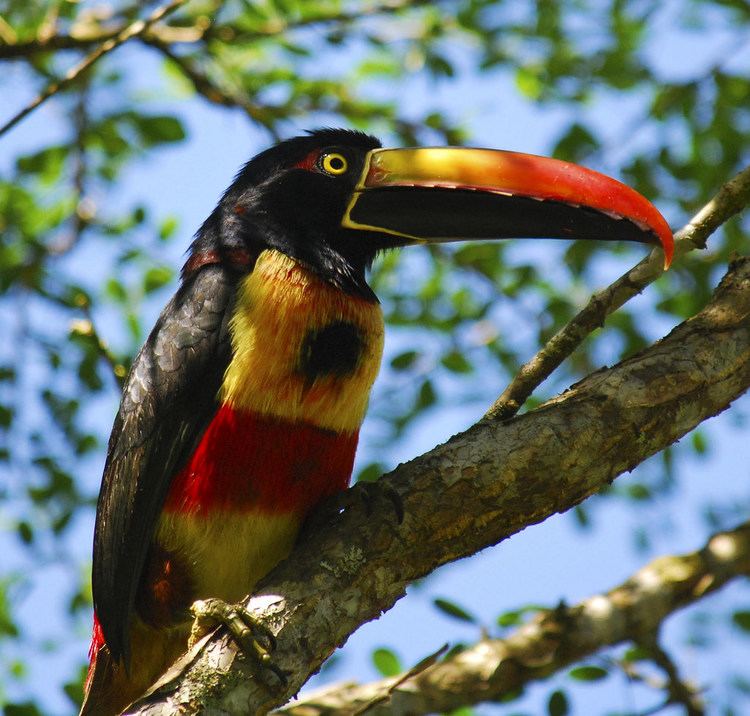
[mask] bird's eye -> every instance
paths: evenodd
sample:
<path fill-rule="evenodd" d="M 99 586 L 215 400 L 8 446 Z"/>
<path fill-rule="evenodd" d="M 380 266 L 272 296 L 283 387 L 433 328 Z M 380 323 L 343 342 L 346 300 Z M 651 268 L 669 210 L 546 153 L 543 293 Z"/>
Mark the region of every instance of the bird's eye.
<path fill-rule="evenodd" d="M 324 171 L 335 176 L 339 176 L 347 172 L 348 168 L 348 161 L 341 153 L 329 153 L 322 156 L 321 161 L 321 165 Z"/>

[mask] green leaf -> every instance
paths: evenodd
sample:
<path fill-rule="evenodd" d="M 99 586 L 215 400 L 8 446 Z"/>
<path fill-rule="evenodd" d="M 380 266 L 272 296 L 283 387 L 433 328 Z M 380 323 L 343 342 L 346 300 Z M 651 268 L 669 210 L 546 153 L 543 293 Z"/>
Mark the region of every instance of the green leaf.
<path fill-rule="evenodd" d="M 549 716 L 566 716 L 569 712 L 569 704 L 567 696 L 564 691 L 558 689 L 558 690 L 553 691 L 548 700 L 547 709 Z"/>
<path fill-rule="evenodd" d="M 434 606 L 445 614 L 458 620 L 470 623 L 476 623 L 476 618 L 467 611 L 455 603 L 442 598 L 435 598 L 433 601 Z"/>
<path fill-rule="evenodd" d="M 362 78 L 375 76 L 384 77 L 395 77 L 401 74 L 401 66 L 396 57 L 389 54 L 384 53 L 366 59 L 360 64 L 357 73 Z"/>
<path fill-rule="evenodd" d="M 462 374 L 471 373 L 473 369 L 472 364 L 466 359 L 464 355 L 457 351 L 452 351 L 445 354 L 441 359 L 442 365 L 452 372 Z"/>
<path fill-rule="evenodd" d="M 34 538 L 34 534 L 33 529 L 30 523 L 22 519 L 17 525 L 17 530 L 19 537 L 23 543 L 28 545 L 32 543 Z"/>
<path fill-rule="evenodd" d="M 523 608 L 518 610 L 512 610 L 504 612 L 497 617 L 497 624 L 502 627 L 510 627 L 519 625 L 522 621 L 524 612 Z"/>
<path fill-rule="evenodd" d="M 622 659 L 627 662 L 634 662 L 638 661 L 649 660 L 653 658 L 651 653 L 646 649 L 640 646 L 635 646 L 627 649 Z"/>
<path fill-rule="evenodd" d="M 648 486 L 641 483 L 635 483 L 627 486 L 627 493 L 630 498 L 637 501 L 642 501 L 650 499 L 652 496 L 652 491 Z"/>
<path fill-rule="evenodd" d="M 536 100 L 541 97 L 543 90 L 543 84 L 538 72 L 538 68 L 534 67 L 522 66 L 517 69 L 515 78 L 517 87 L 521 94 L 532 100 Z"/>
<path fill-rule="evenodd" d="M 126 315 L 126 323 L 132 339 L 136 342 L 140 342 L 142 334 L 141 324 L 137 315 L 131 311 Z"/>
<path fill-rule="evenodd" d="M 162 221 L 158 233 L 159 237 L 162 241 L 166 241 L 174 235 L 179 225 L 179 221 L 177 217 L 173 216 L 169 216 Z"/>
<path fill-rule="evenodd" d="M 496 620 L 498 625 L 505 628 L 520 625 L 523 621 L 523 617 L 529 613 L 533 613 L 546 611 L 549 609 L 542 604 L 529 604 L 514 610 L 509 610 L 500 614 Z"/>
<path fill-rule="evenodd" d="M 68 146 L 56 146 L 46 148 L 34 154 L 25 156 L 19 157 L 16 164 L 19 171 L 30 174 L 37 174 L 42 182 L 46 184 L 51 184 L 58 180 L 61 176 L 64 163 L 69 151 Z"/>
<path fill-rule="evenodd" d="M 143 289 L 146 294 L 150 293 L 161 288 L 172 281 L 174 273 L 172 269 L 164 266 L 150 268 L 146 273 L 143 280 Z"/>
<path fill-rule="evenodd" d="M 0 582 L 0 637 L 5 636 L 15 637 L 19 634 L 17 626 L 13 619 L 11 608 L 11 603 L 8 594 L 8 589 L 10 582 L 7 578 Z"/>
<path fill-rule="evenodd" d="M 19 703 L 9 703 L 4 706 L 3 712 L 4 716 L 43 716 L 37 705 L 30 701 Z"/>
<path fill-rule="evenodd" d="M 429 380 L 425 380 L 422 384 L 420 388 L 416 406 L 415 407 L 419 410 L 423 410 L 435 404 L 436 400 L 436 394 L 432 382 Z"/>
<path fill-rule="evenodd" d="M 9 672 L 15 679 L 22 680 L 27 676 L 28 672 L 28 665 L 20 660 L 13 660 L 9 666 Z"/>
<path fill-rule="evenodd" d="M 733 613 L 732 618 L 734 625 L 744 632 L 750 632 L 750 610 L 738 610 Z"/>
<path fill-rule="evenodd" d="M 412 367 L 420 356 L 419 352 L 415 350 L 409 350 L 398 354 L 392 358 L 390 364 L 393 369 L 397 371 L 404 371 Z"/>
<path fill-rule="evenodd" d="M 0 381 L 11 381 L 15 380 L 16 376 L 16 371 L 14 367 L 7 365 L 3 365 L 5 366 L 0 366 Z"/>
<path fill-rule="evenodd" d="M 185 140 L 186 134 L 182 124 L 176 117 L 164 115 L 156 115 L 148 116 L 137 114 L 133 114 L 130 118 L 139 133 L 144 145 L 151 146 L 158 144 L 175 142 Z"/>
<path fill-rule="evenodd" d="M 574 517 L 579 527 L 586 529 L 591 528 L 591 521 L 588 510 L 584 507 L 580 505 L 578 505 L 574 508 L 573 513 Z"/>
<path fill-rule="evenodd" d="M 382 676 L 387 677 L 395 676 L 403 671 L 402 667 L 398 658 L 392 650 L 385 648 L 377 648 L 372 654 L 372 660 L 375 667 Z"/>
<path fill-rule="evenodd" d="M 4 405 L 0 403 L 0 427 L 5 429 L 9 428 L 12 422 L 14 415 L 13 409 L 9 406 Z"/>
<path fill-rule="evenodd" d="M 705 432 L 701 430 L 695 430 L 691 436 L 691 440 L 693 448 L 698 455 L 705 455 L 708 450 L 708 444 Z"/>
<path fill-rule="evenodd" d="M 588 665 L 571 669 L 568 675 L 572 678 L 579 681 L 597 681 L 605 678 L 610 674 L 604 669 L 597 666 Z"/>
<path fill-rule="evenodd" d="M 599 142 L 589 129 L 575 121 L 558 141 L 553 150 L 553 156 L 568 161 L 575 162 L 579 162 L 599 147 Z"/>
<path fill-rule="evenodd" d="M 427 67 L 434 76 L 439 77 L 453 77 L 455 73 L 453 66 L 447 58 L 435 53 L 431 53 L 425 56 L 425 62 Z"/>
<path fill-rule="evenodd" d="M 105 295 L 117 303 L 123 304 L 127 302 L 128 298 L 127 290 L 122 282 L 115 278 L 109 278 L 105 285 Z"/>
<path fill-rule="evenodd" d="M 457 642 L 452 646 L 448 649 L 444 655 L 444 660 L 448 660 L 456 656 L 466 650 L 467 646 L 466 644 L 461 642 Z"/>

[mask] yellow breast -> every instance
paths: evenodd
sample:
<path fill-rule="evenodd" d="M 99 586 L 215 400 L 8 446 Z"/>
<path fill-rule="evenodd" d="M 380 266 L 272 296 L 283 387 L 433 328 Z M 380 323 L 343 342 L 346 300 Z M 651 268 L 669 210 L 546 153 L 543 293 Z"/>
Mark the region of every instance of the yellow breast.
<path fill-rule="evenodd" d="M 382 312 L 378 304 L 345 293 L 324 282 L 311 272 L 280 252 L 267 250 L 261 253 L 253 271 L 241 283 L 231 324 L 233 355 L 222 386 L 221 399 L 236 409 L 253 411 L 295 422 L 301 421 L 337 432 L 352 432 L 359 427 L 364 417 L 371 387 L 378 372 L 382 354 L 384 330 Z"/>

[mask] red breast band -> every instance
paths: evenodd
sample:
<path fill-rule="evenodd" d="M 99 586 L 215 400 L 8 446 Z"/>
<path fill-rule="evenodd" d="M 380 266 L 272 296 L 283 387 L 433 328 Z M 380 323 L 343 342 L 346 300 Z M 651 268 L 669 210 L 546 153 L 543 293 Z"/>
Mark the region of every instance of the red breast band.
<path fill-rule="evenodd" d="M 165 510 L 193 514 L 208 514 L 217 510 L 240 511 L 260 511 L 270 513 L 306 512 L 319 501 L 346 488 L 351 475 L 359 433 L 337 433 L 303 423 L 296 423 L 251 412 L 235 410 L 227 405 L 222 405 L 187 464 L 174 479 L 166 500 Z"/>

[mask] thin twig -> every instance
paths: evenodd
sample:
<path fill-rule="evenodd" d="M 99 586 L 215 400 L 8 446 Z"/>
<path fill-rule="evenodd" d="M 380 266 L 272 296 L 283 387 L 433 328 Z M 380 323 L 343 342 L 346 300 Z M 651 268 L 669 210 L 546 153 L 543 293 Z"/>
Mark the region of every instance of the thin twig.
<path fill-rule="evenodd" d="M 363 704 L 352 713 L 351 716 L 362 716 L 379 704 L 387 703 L 394 691 L 411 678 L 415 677 L 436 664 L 441 657 L 448 651 L 448 646 L 447 642 L 436 651 L 421 660 L 407 671 L 396 677 L 390 680 L 381 693 L 374 696 L 370 701 Z"/>
<path fill-rule="evenodd" d="M 147 19 L 133 22 L 115 36 L 105 41 L 65 74 L 63 78 L 52 82 L 40 95 L 3 125 L 0 129 L 0 137 L 17 124 L 48 99 L 68 86 L 102 57 L 127 41 L 144 33 L 150 26 L 159 21 L 183 5 L 188 0 L 171 0 L 170 2 L 154 11 Z"/>
<path fill-rule="evenodd" d="M 74 149 L 73 157 L 74 165 L 72 182 L 75 199 L 75 209 L 69 221 L 70 229 L 65 236 L 51 245 L 49 249 L 49 254 L 57 256 L 67 253 L 79 243 L 85 230 L 95 215 L 95 206 L 92 200 L 86 197 L 88 169 L 86 142 L 86 136 L 89 120 L 88 112 L 89 90 L 89 83 L 84 79 L 79 89 L 73 114 L 73 124 L 74 136 L 72 142 Z"/>
<path fill-rule="evenodd" d="M 640 292 L 662 274 L 663 252 L 656 248 L 648 257 L 644 259 L 609 286 L 592 297 L 587 305 L 542 347 L 533 358 L 523 365 L 511 382 L 485 415 L 485 419 L 504 420 L 515 415 L 535 389 L 572 353 L 593 330 L 602 326 L 607 316 Z M 675 260 L 695 248 L 704 248 L 708 237 L 724 222 L 744 209 L 750 201 L 750 167 L 747 167 L 720 188 L 717 194 L 696 214 L 690 222 L 675 234 Z"/>
<path fill-rule="evenodd" d="M 647 650 L 653 661 L 664 673 L 667 678 L 666 689 L 669 694 L 669 704 L 684 706 L 686 716 L 704 716 L 706 711 L 698 689 L 693 685 L 681 678 L 678 667 L 668 652 L 663 649 L 658 642 L 658 634 L 654 634 L 653 638 L 639 642 L 640 646 Z"/>

